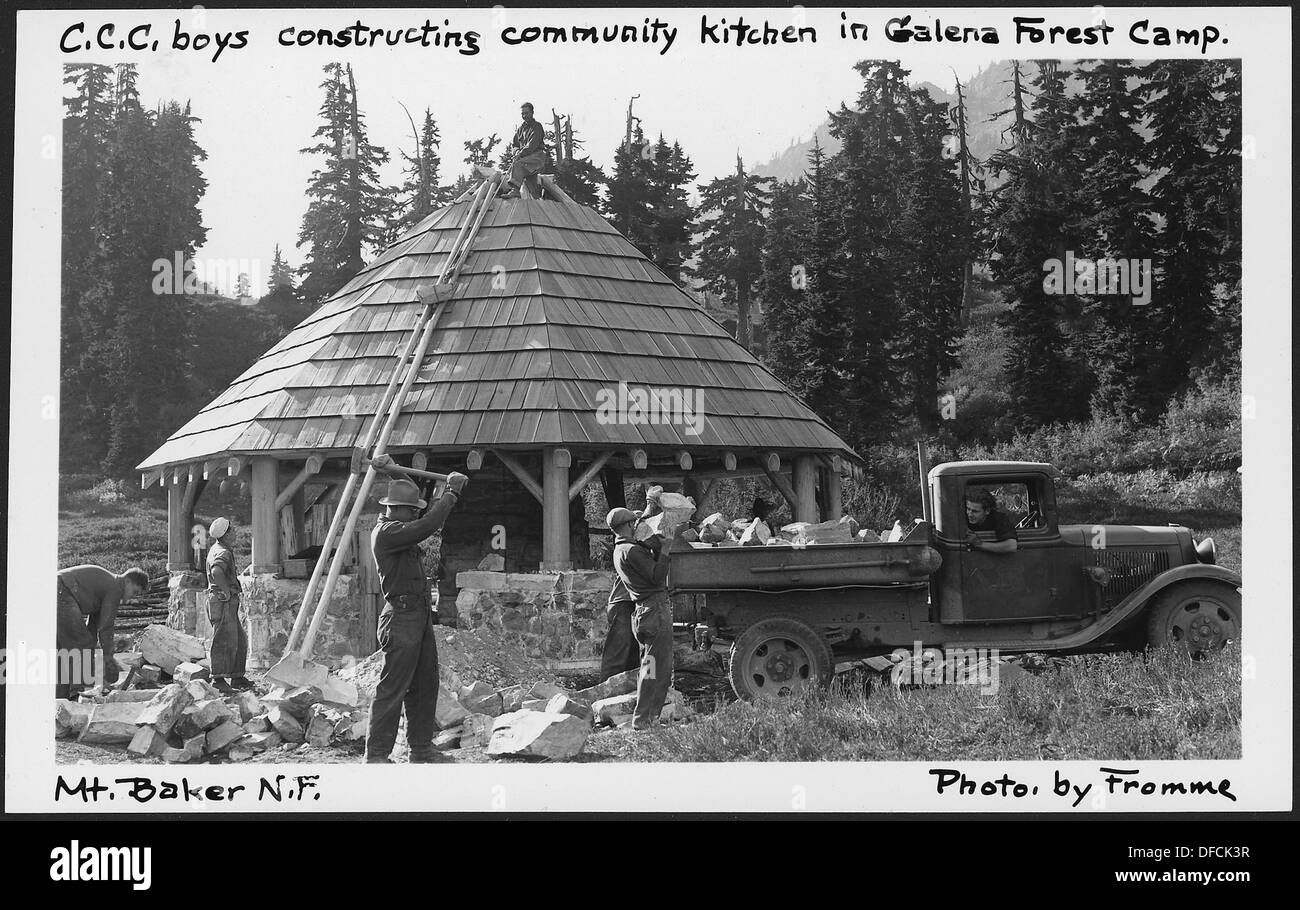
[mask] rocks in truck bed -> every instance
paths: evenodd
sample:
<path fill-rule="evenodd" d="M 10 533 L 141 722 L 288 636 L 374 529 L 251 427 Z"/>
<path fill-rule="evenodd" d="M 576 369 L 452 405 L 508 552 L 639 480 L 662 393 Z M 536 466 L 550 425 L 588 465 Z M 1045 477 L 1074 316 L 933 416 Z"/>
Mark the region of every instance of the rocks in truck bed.
<path fill-rule="evenodd" d="M 850 543 L 854 539 L 847 521 L 836 520 L 817 523 L 795 522 L 781 527 L 781 534 L 797 545 L 825 544 L 830 543 Z"/>

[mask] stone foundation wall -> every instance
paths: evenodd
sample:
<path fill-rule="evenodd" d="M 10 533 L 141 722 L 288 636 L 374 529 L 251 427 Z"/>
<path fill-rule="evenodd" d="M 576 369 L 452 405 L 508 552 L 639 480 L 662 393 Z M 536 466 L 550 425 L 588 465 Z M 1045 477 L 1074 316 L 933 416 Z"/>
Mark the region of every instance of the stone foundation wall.
<path fill-rule="evenodd" d="M 280 660 L 306 589 L 307 581 L 278 578 L 272 575 L 241 575 L 241 610 L 245 615 L 244 626 L 248 639 L 248 669 L 253 670 L 267 669 Z M 365 657 L 361 624 L 361 593 L 355 576 L 341 574 L 314 643 L 312 659 L 333 668 L 343 666 L 343 657 L 352 656 L 360 660 Z M 208 596 L 203 576 L 195 573 L 177 573 L 170 581 L 168 626 L 195 636 L 211 645 L 212 629 L 208 616 Z"/>
<path fill-rule="evenodd" d="M 515 573 L 470 571 L 458 573 L 457 582 L 460 591 L 457 597 L 458 626 L 470 630 L 486 626 L 502 634 L 507 642 L 516 642 L 528 656 L 556 660 L 590 660 L 600 658 L 607 629 L 606 606 L 612 582 L 612 573 L 600 571 L 577 571 L 554 573 Z"/>
<path fill-rule="evenodd" d="M 440 534 L 439 552 L 441 574 L 439 596 L 451 599 L 457 596 L 457 578 L 459 574 L 473 572 L 486 555 L 497 553 L 503 558 L 506 573 L 536 573 L 542 558 L 542 506 L 501 464 L 491 464 L 475 473 Z M 570 505 L 571 552 L 575 569 L 590 568 L 588 534 L 582 497 L 577 497 Z M 537 474 L 536 466 L 525 458 L 530 470 Z M 449 470 L 444 465 L 430 470 Z M 505 549 L 494 548 L 503 541 Z"/>

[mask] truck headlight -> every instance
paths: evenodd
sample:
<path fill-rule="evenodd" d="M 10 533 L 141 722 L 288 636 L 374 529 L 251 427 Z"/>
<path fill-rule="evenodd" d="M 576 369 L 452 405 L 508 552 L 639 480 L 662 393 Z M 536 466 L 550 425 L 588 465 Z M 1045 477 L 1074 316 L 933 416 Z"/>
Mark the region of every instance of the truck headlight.
<path fill-rule="evenodd" d="M 1207 537 L 1193 545 L 1198 559 L 1202 564 L 1216 565 L 1217 549 L 1212 537 Z"/>

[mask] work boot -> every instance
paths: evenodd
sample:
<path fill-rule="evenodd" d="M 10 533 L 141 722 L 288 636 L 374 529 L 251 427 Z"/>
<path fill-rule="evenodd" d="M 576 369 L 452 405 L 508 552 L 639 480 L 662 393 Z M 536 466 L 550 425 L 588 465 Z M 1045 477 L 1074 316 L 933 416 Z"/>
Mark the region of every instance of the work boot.
<path fill-rule="evenodd" d="M 363 759 L 363 763 L 370 764 L 370 763 L 383 764 L 392 764 L 393 762 L 388 756 L 370 755 L 366 754 Z"/>
<path fill-rule="evenodd" d="M 230 683 L 223 677 L 213 677 L 210 684 L 223 695 L 231 695 L 235 694 L 235 689 L 231 687 Z"/>
<path fill-rule="evenodd" d="M 520 198 L 520 193 L 519 188 L 509 184 L 497 197 L 501 199 L 516 199 Z"/>
<path fill-rule="evenodd" d="M 441 758 L 440 753 L 433 746 L 419 748 L 411 748 L 409 756 L 409 763 L 433 763 L 438 762 Z"/>
<path fill-rule="evenodd" d="M 245 676 L 240 675 L 233 678 L 230 683 L 233 688 L 240 691 L 253 689 L 255 684 Z"/>

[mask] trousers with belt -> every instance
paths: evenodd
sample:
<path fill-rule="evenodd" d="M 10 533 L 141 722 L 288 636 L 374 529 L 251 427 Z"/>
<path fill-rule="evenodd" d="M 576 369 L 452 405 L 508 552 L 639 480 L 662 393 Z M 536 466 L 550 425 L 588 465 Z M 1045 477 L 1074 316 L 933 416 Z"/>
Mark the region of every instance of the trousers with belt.
<path fill-rule="evenodd" d="M 237 593 L 230 593 L 227 600 L 222 601 L 215 591 L 209 590 L 208 615 L 214 632 L 209 650 L 210 672 L 213 677 L 242 677 L 246 670 L 248 644 L 247 635 L 239 618 L 240 598 Z"/>
<path fill-rule="evenodd" d="M 432 610 L 427 599 L 407 595 L 396 604 L 387 601 L 378 618 L 377 637 L 384 659 L 370 713 L 366 749 L 367 757 L 387 757 L 394 747 L 402 710 L 406 711 L 408 744 L 413 751 L 430 750 L 436 727 L 436 709 L 439 685 L 438 657 Z"/>
<path fill-rule="evenodd" d="M 671 601 L 666 593 L 659 593 L 637 603 L 632 616 L 632 630 L 641 650 L 636 706 L 633 717 L 634 726 L 641 727 L 647 726 L 660 716 L 672 682 L 673 658 L 673 634 Z"/>
<path fill-rule="evenodd" d="M 98 642 L 89 629 L 87 620 L 74 596 L 60 579 L 57 583 L 56 649 L 60 652 L 56 690 L 56 698 L 69 698 L 74 688 L 94 686 L 93 661 Z"/>
<path fill-rule="evenodd" d="M 608 629 L 601 657 L 600 682 L 603 682 L 613 676 L 628 671 L 637 669 L 640 665 L 640 646 L 633 633 L 632 620 L 635 605 L 634 601 L 617 601 L 607 606 Z"/>

